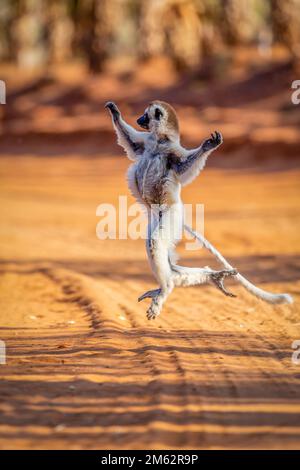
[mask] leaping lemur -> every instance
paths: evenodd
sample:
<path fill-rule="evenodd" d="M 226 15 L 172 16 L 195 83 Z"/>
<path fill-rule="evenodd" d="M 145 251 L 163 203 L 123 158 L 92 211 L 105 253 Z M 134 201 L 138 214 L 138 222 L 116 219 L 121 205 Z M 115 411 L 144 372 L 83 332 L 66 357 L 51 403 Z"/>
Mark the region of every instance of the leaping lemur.
<path fill-rule="evenodd" d="M 128 179 L 129 187 L 134 197 L 146 208 L 148 216 L 148 233 L 146 247 L 151 268 L 159 284 L 159 288 L 148 291 L 139 297 L 139 301 L 148 298 L 152 299 L 151 304 L 147 312 L 148 319 L 154 319 L 160 312 L 165 301 L 175 286 L 187 286 L 207 283 L 211 283 L 221 290 L 227 296 L 236 297 L 225 288 L 223 282 L 226 277 L 233 277 L 256 297 L 273 304 L 292 303 L 293 299 L 289 294 L 273 294 L 256 287 L 235 270 L 214 247 L 201 235 L 195 232 L 188 226 L 184 225 L 183 216 L 183 207 L 180 195 L 181 187 L 186 185 L 195 179 L 204 167 L 209 154 L 222 144 L 222 134 L 216 131 L 197 148 L 188 150 L 181 146 L 180 139 L 178 118 L 173 107 L 164 101 L 155 101 L 150 103 L 141 117 L 137 120 L 137 124 L 145 130 L 144 132 L 136 130 L 124 121 L 118 108 L 113 102 L 106 103 L 105 107 L 109 109 L 114 127 L 116 131 L 119 145 L 123 147 L 129 159 L 135 162 L 128 169 Z M 183 225 L 186 230 L 200 241 L 221 263 L 225 269 L 217 271 L 208 267 L 198 268 L 179 266 L 176 262 L 174 251 L 176 244 L 181 239 Z"/>

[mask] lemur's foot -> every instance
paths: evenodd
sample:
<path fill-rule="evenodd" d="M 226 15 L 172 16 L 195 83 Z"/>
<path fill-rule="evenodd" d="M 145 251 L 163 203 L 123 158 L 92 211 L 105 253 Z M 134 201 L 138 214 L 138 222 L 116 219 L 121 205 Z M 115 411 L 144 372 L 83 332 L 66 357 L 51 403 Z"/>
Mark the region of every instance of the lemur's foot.
<path fill-rule="evenodd" d="M 150 290 L 146 292 L 138 298 L 138 302 L 139 302 L 147 298 L 151 298 L 152 300 L 151 304 L 147 311 L 147 316 L 148 320 L 154 320 L 159 314 L 161 310 L 161 306 L 159 303 L 159 297 L 161 293 L 161 289 L 159 288 L 157 289 Z"/>
<path fill-rule="evenodd" d="M 148 320 L 153 320 L 160 314 L 161 308 L 161 304 L 159 301 L 159 295 L 153 296 L 151 304 L 147 311 L 147 316 Z M 160 289 L 157 290 L 160 291 Z"/>
<path fill-rule="evenodd" d="M 206 152 L 207 151 L 214 149 L 223 143 L 223 138 L 221 132 L 215 131 L 214 135 L 212 132 L 211 137 L 211 138 L 205 140 L 203 144 L 203 148 Z"/>
<path fill-rule="evenodd" d="M 233 297 L 237 297 L 236 295 L 232 293 L 227 290 L 226 289 L 224 285 L 224 279 L 230 276 L 234 276 L 239 272 L 235 269 L 227 269 L 229 270 L 224 270 L 212 272 L 210 275 L 210 279 L 214 284 L 218 288 L 227 296 Z"/>
<path fill-rule="evenodd" d="M 138 302 L 139 302 L 147 298 L 152 298 L 152 299 L 157 296 L 161 293 L 161 289 L 157 288 L 159 289 L 150 290 L 146 292 L 138 298 Z"/>
<path fill-rule="evenodd" d="M 115 119 L 116 119 L 120 116 L 120 112 L 117 106 L 114 102 L 108 102 L 105 104 L 105 108 L 109 109 L 109 110 L 114 118 Z"/>
<path fill-rule="evenodd" d="M 147 318 L 148 320 L 152 320 L 156 319 L 156 318 L 160 313 L 160 308 L 158 304 L 156 303 L 154 299 L 153 299 L 150 307 L 148 308 L 147 313 Z"/>

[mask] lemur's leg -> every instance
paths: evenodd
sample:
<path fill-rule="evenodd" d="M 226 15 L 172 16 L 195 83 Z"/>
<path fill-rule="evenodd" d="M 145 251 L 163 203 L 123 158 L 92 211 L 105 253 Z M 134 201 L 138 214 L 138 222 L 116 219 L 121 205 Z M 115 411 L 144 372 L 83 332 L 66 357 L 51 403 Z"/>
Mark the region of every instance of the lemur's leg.
<path fill-rule="evenodd" d="M 147 312 L 147 319 L 154 319 L 160 312 L 164 303 L 168 296 L 174 288 L 173 275 L 170 263 L 169 262 L 169 250 L 172 245 L 172 241 L 174 234 L 170 233 L 170 216 L 169 211 L 163 212 L 159 211 L 159 215 L 151 211 L 148 229 L 148 237 L 146 245 L 149 262 L 152 270 L 159 284 L 160 288 L 147 292 L 140 297 L 139 300 L 150 297 L 152 299 L 151 304 Z"/>
<path fill-rule="evenodd" d="M 233 276 L 237 274 L 237 269 L 226 269 L 218 271 L 213 270 L 209 267 L 201 268 L 197 268 L 187 267 L 176 265 L 172 265 L 174 286 L 190 286 L 208 283 L 215 285 L 218 288 L 226 295 L 232 297 L 236 297 L 236 295 L 228 291 L 223 284 L 226 277 Z"/>
<path fill-rule="evenodd" d="M 176 262 L 176 257 L 173 251 L 176 244 L 182 239 L 183 227 L 183 206 L 180 200 L 173 204 L 166 210 L 161 210 L 164 206 L 156 208 L 156 211 L 149 212 L 150 218 L 147 251 L 152 270 L 160 285 L 160 289 L 146 292 L 139 300 L 146 298 L 153 298 L 152 303 L 148 312 L 148 317 L 154 318 L 158 314 L 153 315 L 153 311 L 157 310 L 160 311 L 164 302 L 174 287 L 174 273 L 172 269 L 172 262 Z"/>
<path fill-rule="evenodd" d="M 166 299 L 175 286 L 189 286 L 210 283 L 219 288 L 227 296 L 235 296 L 225 289 L 223 282 L 225 277 L 236 275 L 237 271 L 233 269 L 227 270 L 215 271 L 208 267 L 204 268 L 196 268 L 180 266 L 175 263 L 173 251 L 175 243 L 181 239 L 182 217 L 182 204 L 175 204 L 159 218 L 152 217 L 148 227 L 147 251 L 150 265 L 155 276 L 161 288 L 148 291 L 138 298 L 139 301 L 143 300 L 151 297 L 152 301 L 147 313 L 148 319 L 153 319 L 159 314 Z"/>
<path fill-rule="evenodd" d="M 224 283 L 225 278 L 230 276 L 234 276 L 238 273 L 236 269 L 226 269 L 218 271 L 215 271 L 208 267 L 202 268 L 195 268 L 185 267 L 177 265 L 175 267 L 173 264 L 172 269 L 173 270 L 172 277 L 175 287 L 182 287 L 193 286 L 208 283 L 214 285 L 224 293 L 224 295 L 232 297 L 236 297 L 236 295 L 229 291 L 225 288 Z M 147 298 L 154 298 L 161 293 L 161 289 L 155 289 L 145 292 L 138 300 L 139 302 Z"/>
<path fill-rule="evenodd" d="M 123 147 L 126 152 L 128 157 L 132 160 L 136 160 L 138 154 L 142 153 L 144 149 L 145 140 L 149 134 L 145 132 L 140 132 L 135 129 L 124 121 L 118 108 L 115 103 L 111 102 L 107 102 L 105 106 L 110 111 L 112 118 L 113 125 L 116 131 L 118 138 L 118 143 Z"/>
<path fill-rule="evenodd" d="M 177 264 L 176 254 L 173 249 L 175 244 L 182 238 L 183 212 L 183 208 L 182 204 L 176 204 L 170 208 L 169 226 L 173 229 L 173 234 L 170 238 L 173 242 L 173 247 L 171 242 L 169 250 L 169 261 L 172 271 L 172 277 L 175 286 L 187 286 L 198 285 L 206 283 L 212 284 L 219 288 L 226 296 L 235 296 L 226 290 L 223 284 L 225 277 L 232 276 L 237 274 L 236 270 L 232 269 L 224 269 L 220 271 L 215 271 L 208 267 L 202 268 L 185 267 Z"/>

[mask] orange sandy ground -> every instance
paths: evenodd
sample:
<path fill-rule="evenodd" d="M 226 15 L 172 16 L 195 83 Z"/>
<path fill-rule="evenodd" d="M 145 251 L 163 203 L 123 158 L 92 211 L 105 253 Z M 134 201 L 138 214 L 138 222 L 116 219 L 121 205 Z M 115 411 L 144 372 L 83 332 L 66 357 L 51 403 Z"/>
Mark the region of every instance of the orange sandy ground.
<path fill-rule="evenodd" d="M 1 191 L 2 231 L 1 291 L 1 337 L 7 344 L 7 364 L 0 366 L 1 386 L 0 444 L 1 448 L 202 448 L 300 448 L 300 365 L 291 364 L 292 340 L 300 339 L 299 296 L 299 231 L 300 227 L 299 192 L 300 171 L 292 170 L 272 173 L 208 169 L 190 186 L 183 190 L 184 202 L 205 202 L 205 233 L 241 272 L 263 288 L 276 292 L 290 292 L 297 302 L 291 306 L 269 306 L 255 299 L 237 285 L 230 286 L 239 298 L 227 298 L 211 286 L 203 286 L 174 290 L 161 315 L 155 322 L 148 322 L 145 317 L 146 303 L 137 304 L 137 296 L 156 285 L 148 268 L 143 241 L 98 240 L 95 234 L 97 205 L 102 202 L 116 202 L 119 194 L 127 194 L 125 172 L 128 165 L 126 158 L 103 156 L 99 158 L 11 156 L 1 160 L 2 187 Z M 183 261 L 191 265 L 215 265 L 205 251 L 184 251 Z"/>

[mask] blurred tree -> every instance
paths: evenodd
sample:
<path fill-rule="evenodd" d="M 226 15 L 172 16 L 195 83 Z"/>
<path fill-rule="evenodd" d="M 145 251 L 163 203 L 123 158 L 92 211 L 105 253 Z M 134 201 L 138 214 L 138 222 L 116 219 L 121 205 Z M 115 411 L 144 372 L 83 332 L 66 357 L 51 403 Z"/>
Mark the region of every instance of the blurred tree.
<path fill-rule="evenodd" d="M 14 49 L 12 40 L 11 35 L 11 25 L 13 20 L 16 15 L 17 7 L 17 0 L 1 0 L 0 3 L 0 60 L 6 60 L 10 59 L 14 57 Z"/>
<path fill-rule="evenodd" d="M 244 0 L 222 0 L 221 3 L 222 10 L 221 13 L 220 24 L 223 35 L 224 40 L 227 45 L 235 46 L 243 42 L 244 36 L 243 29 L 246 19 L 247 8 L 249 8 L 249 3 Z"/>
<path fill-rule="evenodd" d="M 46 4 L 45 0 L 20 0 L 18 3 L 19 14 L 12 24 L 11 35 L 12 33 L 12 39 L 15 43 L 17 53 L 17 60 L 19 65 L 26 68 L 39 67 L 46 64 L 48 60 L 48 45 L 46 15 Z"/>
<path fill-rule="evenodd" d="M 143 0 L 142 3 L 140 23 L 140 55 L 145 58 L 163 54 L 167 54 L 173 61 L 178 68 L 196 65 L 199 61 L 201 57 L 201 23 L 196 4 L 194 0 L 153 0 L 150 2 L 147 0 Z"/>
<path fill-rule="evenodd" d="M 169 57 L 177 68 L 192 68 L 202 63 L 204 57 L 217 57 L 221 59 L 226 46 L 234 47 L 247 44 L 256 44 L 264 55 L 271 54 L 272 40 L 284 44 L 294 57 L 299 57 L 300 13 L 300 0 L 120 0 L 0 0 L 0 59 L 8 59 L 17 60 L 23 67 L 45 65 L 49 62 L 62 62 L 71 57 L 79 57 L 87 63 L 91 72 L 100 72 L 103 68 L 106 59 L 114 56 L 146 58 L 165 55 Z"/>
<path fill-rule="evenodd" d="M 111 50 L 111 45 L 113 37 L 113 30 L 112 26 L 114 22 L 114 14 L 116 10 L 116 0 L 79 0 L 78 5 L 78 10 L 77 22 L 79 20 L 81 36 L 81 45 L 86 55 L 89 69 L 93 73 L 98 73 L 102 71 L 105 60 L 110 54 Z"/>
<path fill-rule="evenodd" d="M 70 13 L 70 1 L 62 2 L 58 0 L 51 0 L 49 3 L 49 38 L 50 58 L 51 62 L 62 62 L 69 59 L 72 55 L 72 47 L 74 35 L 74 25 Z"/>
<path fill-rule="evenodd" d="M 146 0 L 141 0 L 140 27 L 140 40 L 138 44 L 140 56 L 143 58 L 148 58 L 153 56 L 160 55 L 163 53 L 165 42 L 165 33 L 162 22 L 162 17 L 165 11 L 167 2 L 169 0 L 153 0 L 150 2 Z"/>
<path fill-rule="evenodd" d="M 140 41 L 138 29 L 139 20 L 141 13 L 141 4 L 140 0 L 114 0 L 115 3 L 113 15 L 111 15 L 111 27 L 113 34 L 113 42 L 111 46 L 111 51 L 113 55 L 128 55 L 136 57 L 138 55 L 139 39 Z"/>
<path fill-rule="evenodd" d="M 216 51 L 222 49 L 222 36 L 220 31 L 220 27 L 221 5 L 220 0 L 196 0 L 196 5 L 198 13 L 201 23 L 201 43 L 202 55 L 208 57 L 212 56 Z"/>
<path fill-rule="evenodd" d="M 284 44 L 292 54 L 293 58 L 300 58 L 300 0 L 287 0 L 283 1 L 277 0 L 270 0 L 270 10 L 272 30 L 273 32 L 274 42 L 278 42 Z"/>

